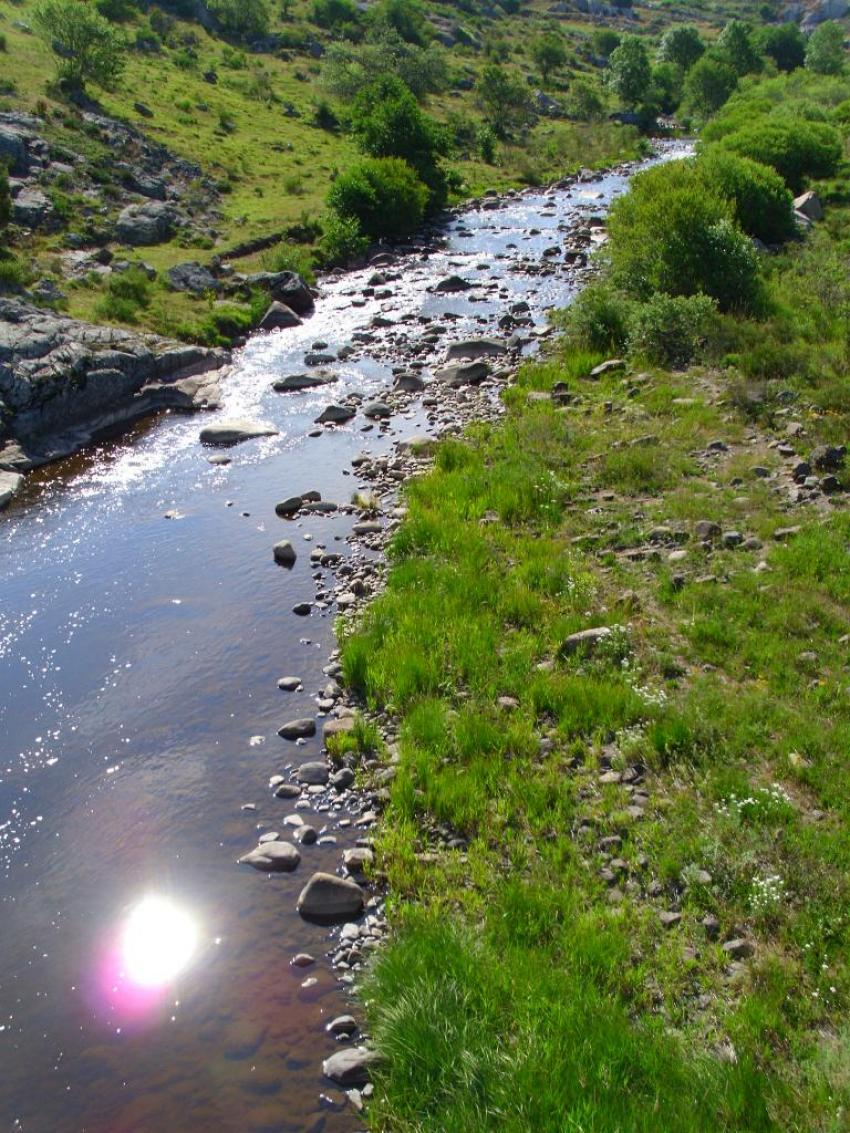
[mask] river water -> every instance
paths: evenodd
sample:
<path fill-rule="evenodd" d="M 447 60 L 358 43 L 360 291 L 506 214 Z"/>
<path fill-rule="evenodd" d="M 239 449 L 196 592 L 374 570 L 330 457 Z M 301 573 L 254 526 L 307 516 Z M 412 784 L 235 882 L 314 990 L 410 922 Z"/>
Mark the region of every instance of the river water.
<path fill-rule="evenodd" d="M 313 869 L 338 870 L 342 851 L 357 836 L 344 811 L 300 814 L 338 842 L 306 847 L 296 873 L 268 875 L 234 864 L 263 830 L 278 829 L 293 806 L 270 793 L 268 776 L 321 754 L 320 739 L 295 748 L 275 734 L 282 721 L 313 714 L 333 638 L 333 611 L 297 618 L 291 607 L 314 594 L 307 537 L 347 554 L 352 515 L 314 516 L 294 524 L 276 518 L 276 501 L 310 489 L 343 503 L 357 486 L 350 459 L 364 449 L 378 454 L 425 426 L 425 412 L 417 406 L 388 429 L 363 432 L 364 416 L 316 438 L 308 435 L 322 406 L 354 390 L 369 395 L 386 389 L 429 318 L 448 326 L 446 341 L 495 330 L 495 322 L 514 301 L 527 300 L 539 325 L 547 308 L 567 303 L 576 280 L 559 256 L 555 273 L 542 278 L 520 270 L 522 259 L 537 261 L 579 218 L 601 211 L 627 181 L 619 172 L 557 193 L 529 193 L 452 219 L 443 250 L 399 258 L 388 297 L 353 306 L 374 269 L 323 281 L 315 314 L 299 328 L 255 337 L 236 356 L 218 414 L 201 417 L 166 415 L 142 423 L 115 441 L 39 470 L 0 521 L 0 1123 L 23 1133 L 317 1133 L 356 1130 L 363 1124 L 321 1074 L 321 1061 L 336 1049 L 324 1025 L 352 1006 L 327 961 L 329 931 L 303 922 L 294 911 L 297 894 Z M 340 383 L 317 392 L 281 395 L 270 390 L 273 379 L 302 370 L 304 354 L 317 339 L 337 350 L 378 313 L 394 324 L 377 330 L 371 353 L 333 366 Z M 272 424 L 280 434 L 232 448 L 230 466 L 211 466 L 197 436 L 202 425 L 227 417 L 247 417 Z M 300 548 L 294 570 L 284 571 L 272 561 L 271 546 L 285 536 Z M 427 289 L 454 272 L 479 284 L 461 295 L 436 295 Z M 302 677 L 303 692 L 281 693 L 276 680 L 287 673 Z M 296 952 L 309 951 L 318 962 L 306 970 L 289 964 Z"/>

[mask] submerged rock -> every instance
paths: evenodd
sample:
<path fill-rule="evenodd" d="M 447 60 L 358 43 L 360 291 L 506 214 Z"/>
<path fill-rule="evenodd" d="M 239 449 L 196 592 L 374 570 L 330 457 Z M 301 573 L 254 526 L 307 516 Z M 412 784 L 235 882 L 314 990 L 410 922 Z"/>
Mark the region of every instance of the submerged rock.
<path fill-rule="evenodd" d="M 360 915 L 364 908 L 365 895 L 360 886 L 353 882 L 327 873 L 317 872 L 311 877 L 298 898 L 297 909 L 300 915 L 306 920 L 321 924 L 329 924 L 342 923 Z"/>
<path fill-rule="evenodd" d="M 247 440 L 260 437 L 277 435 L 278 431 L 269 426 L 243 419 L 233 419 L 203 428 L 200 433 L 201 443 L 212 446 L 231 446 Z"/>
<path fill-rule="evenodd" d="M 371 1067 L 381 1059 L 378 1053 L 365 1047 L 345 1048 L 337 1052 L 323 1062 L 323 1073 L 338 1085 L 346 1087 L 364 1085 L 368 1082 Z"/>

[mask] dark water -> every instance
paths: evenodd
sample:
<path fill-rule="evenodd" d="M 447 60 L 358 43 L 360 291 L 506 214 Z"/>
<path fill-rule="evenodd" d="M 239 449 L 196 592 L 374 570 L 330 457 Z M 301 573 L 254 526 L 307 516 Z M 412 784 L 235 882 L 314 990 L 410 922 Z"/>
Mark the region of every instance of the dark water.
<path fill-rule="evenodd" d="M 313 869 L 335 870 L 355 835 L 343 812 L 301 815 L 336 836 L 338 845 L 306 847 L 295 874 L 268 876 L 234 864 L 263 828 L 277 830 L 294 805 L 271 796 L 267 778 L 295 761 L 319 757 L 319 740 L 294 748 L 275 735 L 282 721 L 312 713 L 333 639 L 332 614 L 292 615 L 293 603 L 314 597 L 308 550 L 319 541 L 349 554 L 350 515 L 317 516 L 294 526 L 275 517 L 275 502 L 314 487 L 324 498 L 347 502 L 357 481 L 344 473 L 356 452 L 389 450 L 395 439 L 423 429 L 422 410 L 394 422 L 386 434 L 360 432 L 364 419 L 315 439 L 306 436 L 319 409 L 348 390 L 379 392 L 421 328 L 415 321 L 379 331 L 382 348 L 396 340 L 395 356 L 339 364 L 340 384 L 317 394 L 277 395 L 269 387 L 274 378 L 297 370 L 314 339 L 340 348 L 378 312 L 396 320 L 405 314 L 460 314 L 447 339 L 490 328 L 511 302 L 527 298 L 538 322 L 546 308 L 568 301 L 572 280 L 567 271 L 542 279 L 515 271 L 517 258 L 537 258 L 582 211 L 598 211 L 625 183 L 619 174 L 555 196 L 525 195 L 495 211 L 473 211 L 450 226 L 447 252 L 400 262 L 392 298 L 351 306 L 370 272 L 324 283 L 315 316 L 301 328 L 256 338 L 238 355 L 219 417 L 245 416 L 274 424 L 280 434 L 232 449 L 229 467 L 212 467 L 198 441 L 199 427 L 215 418 L 168 416 L 145 422 L 117 441 L 39 471 L 0 524 L 0 1123 L 23 1133 L 345 1132 L 361 1127 L 354 1113 L 326 1108 L 320 1063 L 335 1048 L 323 1025 L 350 1005 L 327 962 L 328 930 L 304 924 L 294 911 L 297 894 Z M 426 287 L 449 273 L 499 282 L 499 291 L 436 297 Z M 281 537 L 291 537 L 301 552 L 291 573 L 274 566 L 270 547 Z M 128 936 L 136 908 L 153 894 L 161 903 L 142 935 Z M 303 678 L 303 693 L 281 694 L 275 680 L 286 673 Z M 305 949 L 319 960 L 309 969 L 291 968 L 290 958 Z M 127 970 L 142 969 L 142 986 Z"/>

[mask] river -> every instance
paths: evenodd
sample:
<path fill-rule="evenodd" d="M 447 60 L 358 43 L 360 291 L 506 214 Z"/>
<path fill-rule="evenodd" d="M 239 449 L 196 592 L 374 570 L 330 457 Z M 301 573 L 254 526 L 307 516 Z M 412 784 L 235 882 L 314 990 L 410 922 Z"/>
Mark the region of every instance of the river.
<path fill-rule="evenodd" d="M 628 181 L 622 171 L 557 192 L 529 192 L 452 218 L 442 250 L 399 258 L 384 298 L 360 296 L 374 269 L 322 281 L 315 314 L 299 328 L 254 337 L 237 354 L 217 415 L 165 415 L 145 421 L 116 440 L 35 472 L 0 522 L 0 1107 L 7 1128 L 26 1133 L 308 1133 L 356 1130 L 363 1124 L 321 1074 L 321 1061 L 336 1049 L 324 1025 L 352 1005 L 328 963 L 329 930 L 302 922 L 295 911 L 296 896 L 313 869 L 338 870 L 341 852 L 357 836 L 344 811 L 300 812 L 337 843 L 306 847 L 296 873 L 268 875 L 234 864 L 263 830 L 277 829 L 292 806 L 271 795 L 268 778 L 295 761 L 319 758 L 318 738 L 296 748 L 275 734 L 282 721 L 313 713 L 333 639 L 333 610 L 296 618 L 291 607 L 315 594 L 308 552 L 287 572 L 272 562 L 271 545 L 284 536 L 307 549 L 306 535 L 346 553 L 352 515 L 337 513 L 287 523 L 274 515 L 277 500 L 312 488 L 344 504 L 357 486 L 350 459 L 362 450 L 389 452 L 396 439 L 428 427 L 422 406 L 364 434 L 362 414 L 347 426 L 310 437 L 316 414 L 349 391 L 381 392 L 427 325 L 446 325 L 445 341 L 490 332 L 510 305 L 525 299 L 538 325 L 548 308 L 568 303 L 577 278 L 558 256 L 550 276 L 528 275 L 521 260 L 536 260 L 581 218 L 600 212 Z M 272 392 L 273 379 L 302 370 L 304 354 L 319 339 L 338 349 L 366 327 L 377 337 L 369 353 L 334 365 L 339 385 L 296 395 Z M 211 465 L 197 435 L 204 423 L 243 416 L 272 424 L 280 433 L 230 449 L 230 465 Z M 471 291 L 440 296 L 428 289 L 450 273 L 477 282 Z M 290 672 L 302 678 L 303 691 L 283 694 L 276 679 Z M 290 966 L 300 950 L 318 959 L 309 970 Z M 393 325 L 370 327 L 377 313 Z"/>

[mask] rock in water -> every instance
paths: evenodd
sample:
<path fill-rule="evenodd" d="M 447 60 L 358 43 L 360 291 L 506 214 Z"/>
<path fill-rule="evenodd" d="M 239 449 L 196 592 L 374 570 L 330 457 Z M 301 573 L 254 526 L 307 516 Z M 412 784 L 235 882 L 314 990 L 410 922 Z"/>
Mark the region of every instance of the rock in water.
<path fill-rule="evenodd" d="M 253 850 L 238 859 L 240 864 L 248 864 L 259 870 L 274 872 L 291 872 L 297 868 L 301 858 L 300 852 L 288 842 L 275 840 L 261 843 Z"/>
<path fill-rule="evenodd" d="M 328 423 L 339 424 L 344 423 L 352 419 L 356 414 L 355 408 L 351 406 L 329 405 L 325 409 L 315 421 L 316 424 L 323 424 Z"/>
<path fill-rule="evenodd" d="M 253 438 L 277 435 L 277 429 L 247 420 L 241 419 L 234 419 L 206 427 L 200 433 L 201 443 L 212 446 L 231 446 Z"/>
<path fill-rule="evenodd" d="M 323 785 L 328 782 L 330 773 L 328 767 L 324 762 L 318 761 L 303 763 L 297 772 L 297 778 L 300 783 L 311 785 Z"/>
<path fill-rule="evenodd" d="M 24 481 L 24 477 L 19 473 L 0 471 L 0 510 L 6 507 L 16 493 L 18 492 Z"/>
<path fill-rule="evenodd" d="M 283 303 L 274 301 L 267 309 L 259 324 L 259 329 L 269 331 L 276 329 L 284 329 L 299 326 L 302 322 L 298 315 Z"/>
<path fill-rule="evenodd" d="M 434 291 L 440 293 L 452 293 L 464 291 L 471 289 L 472 284 L 457 275 L 453 275 L 439 281 L 434 287 Z"/>
<path fill-rule="evenodd" d="M 342 923 L 360 915 L 363 909 L 365 895 L 361 887 L 353 882 L 327 873 L 317 872 L 310 879 L 298 898 L 297 910 L 304 919 L 319 924 L 331 924 Z"/>
<path fill-rule="evenodd" d="M 457 363 L 443 367 L 435 372 L 434 376 L 436 380 L 444 382 L 454 389 L 466 384 L 477 384 L 485 380 L 491 372 L 490 366 L 484 360 L 464 363 Z"/>
<path fill-rule="evenodd" d="M 507 346 L 503 341 L 490 338 L 480 338 L 459 341 L 450 345 L 447 351 L 447 361 L 452 361 L 460 359 L 466 359 L 475 360 L 488 357 L 499 357 L 507 354 Z"/>
<path fill-rule="evenodd" d="M 281 379 L 276 380 L 273 384 L 273 389 L 277 392 L 295 392 L 320 387 L 334 382 L 338 379 L 333 375 L 319 373 L 313 374 L 302 373 L 289 375 Z"/>
<path fill-rule="evenodd" d="M 370 1068 L 380 1059 L 378 1053 L 363 1047 L 343 1049 L 337 1052 L 323 1062 L 323 1074 L 340 1086 L 349 1087 L 364 1085 L 368 1082 Z"/>
<path fill-rule="evenodd" d="M 294 740 L 309 737 L 316 734 L 316 724 L 314 718 L 302 718 L 285 723 L 278 731 L 278 735 L 282 738 L 289 740 Z"/>
<path fill-rule="evenodd" d="M 296 560 L 297 556 L 295 550 L 290 541 L 284 540 L 274 545 L 273 552 L 275 561 L 281 565 L 288 567 L 292 566 Z"/>

